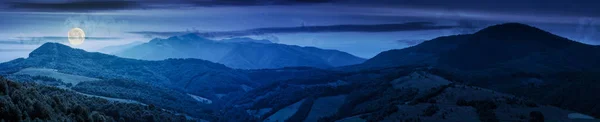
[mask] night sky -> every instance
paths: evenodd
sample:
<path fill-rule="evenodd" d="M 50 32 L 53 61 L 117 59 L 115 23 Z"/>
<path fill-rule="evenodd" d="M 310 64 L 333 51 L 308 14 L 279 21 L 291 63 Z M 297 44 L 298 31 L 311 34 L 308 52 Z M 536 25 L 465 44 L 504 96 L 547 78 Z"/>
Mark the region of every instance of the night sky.
<path fill-rule="evenodd" d="M 126 1 L 38 0 L 33 1 L 5 0 L 0 3 L 0 63 L 20 57 L 26 57 L 29 52 L 45 42 L 59 42 L 67 44 L 66 36 L 69 29 L 77 27 L 85 30 L 88 37 L 83 45 L 72 46 L 93 52 L 106 46 L 126 44 L 138 41 L 146 42 L 154 38 L 163 38 L 184 33 L 196 33 L 214 38 L 249 37 L 260 39 L 268 39 L 282 44 L 319 47 L 320 48 L 341 50 L 367 59 L 383 51 L 404 48 L 439 36 L 470 33 L 490 25 L 508 22 L 518 22 L 532 25 L 579 42 L 595 45 L 600 44 L 600 1 L 596 0 L 205 0 L 191 1 L 187 0 L 157 1 Z M 317 28 L 311 31 L 304 31 L 302 27 Z M 258 31 L 262 33 L 252 33 Z"/>

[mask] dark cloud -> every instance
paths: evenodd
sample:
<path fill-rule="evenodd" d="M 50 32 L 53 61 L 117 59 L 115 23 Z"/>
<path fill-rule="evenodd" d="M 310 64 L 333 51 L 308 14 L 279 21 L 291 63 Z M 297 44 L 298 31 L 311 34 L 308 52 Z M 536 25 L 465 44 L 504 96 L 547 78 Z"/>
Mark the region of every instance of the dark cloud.
<path fill-rule="evenodd" d="M 68 37 L 51 36 L 45 36 L 43 37 L 19 37 L 21 38 L 33 40 L 68 40 Z M 102 41 L 109 40 L 113 40 L 122 39 L 118 37 L 85 37 L 86 40 L 98 40 Z"/>
<path fill-rule="evenodd" d="M 60 12 L 64 11 L 73 12 L 87 12 L 109 10 L 120 10 L 143 9 L 168 8 L 175 8 L 196 7 L 203 6 L 201 7 L 222 6 L 246 6 L 269 5 L 291 5 L 302 4 L 323 3 L 330 2 L 330 0 L 183 0 L 173 1 L 139 0 L 110 0 L 106 1 L 96 0 L 76 0 L 72 1 L 67 1 L 57 2 L 49 1 L 45 2 L 13 1 L 0 2 L 0 5 L 4 4 L 10 10 L 42 11 L 53 11 Z"/>
<path fill-rule="evenodd" d="M 111 0 L 107 1 L 93 0 L 76 0 L 64 2 L 31 2 L 13 0 L 6 2 L 0 2 L 0 6 L 4 3 L 11 10 L 54 11 L 82 11 L 115 10 L 138 9 L 169 8 L 177 8 L 202 6 L 206 7 L 215 6 L 247 6 L 270 5 L 288 5 L 311 4 L 327 3 L 333 5 L 343 5 L 341 6 L 352 5 L 379 7 L 383 6 L 396 7 L 402 7 L 423 8 L 447 10 L 451 11 L 458 10 L 470 10 L 496 12 L 530 14 L 549 14 L 556 15 L 585 16 L 600 17 L 600 8 L 596 5 L 600 5 L 600 1 L 596 0 L 177 0 L 171 1 L 149 0 Z"/>
<path fill-rule="evenodd" d="M 109 10 L 117 10 L 137 8 L 141 8 L 145 7 L 138 2 L 132 1 L 81 1 L 59 2 L 28 2 L 16 1 L 14 2 L 7 2 L 8 7 L 12 9 L 24 10 L 45 11 L 86 11 Z"/>
<path fill-rule="evenodd" d="M 317 26 L 313 26 L 291 27 L 265 28 L 260 28 L 256 29 L 246 30 L 248 32 L 271 33 L 300 33 L 304 32 L 306 33 L 329 32 L 380 32 L 403 31 L 427 30 L 451 29 L 457 26 L 451 26 L 437 25 L 431 22 L 409 22 L 411 23 L 389 24 L 385 24 L 363 25 L 339 25 Z"/>
<path fill-rule="evenodd" d="M 25 43 L 25 41 L 0 41 L 0 44 L 12 44 L 27 45 L 31 43 Z"/>
<path fill-rule="evenodd" d="M 431 22 L 408 22 L 410 23 L 388 24 L 359 25 L 338 25 L 316 26 L 285 27 L 281 27 L 259 28 L 246 30 L 234 31 L 208 32 L 191 32 L 187 31 L 183 32 L 158 32 L 148 31 L 130 32 L 130 33 L 143 35 L 147 37 L 165 37 L 184 34 L 187 33 L 195 33 L 201 36 L 208 37 L 234 37 L 238 36 L 261 35 L 269 34 L 286 33 L 313 33 L 336 32 L 386 32 L 409 31 L 434 30 L 449 29 L 458 28 L 461 26 L 449 25 L 437 25 Z"/>
<path fill-rule="evenodd" d="M 401 6 L 419 8 L 431 8 L 451 11 L 458 10 L 467 10 L 497 12 L 519 14 L 547 14 L 561 16 L 591 16 L 600 17 L 600 1 L 598 0 L 341 0 L 342 3 L 350 3 L 363 5 L 367 4 L 374 5 Z"/>

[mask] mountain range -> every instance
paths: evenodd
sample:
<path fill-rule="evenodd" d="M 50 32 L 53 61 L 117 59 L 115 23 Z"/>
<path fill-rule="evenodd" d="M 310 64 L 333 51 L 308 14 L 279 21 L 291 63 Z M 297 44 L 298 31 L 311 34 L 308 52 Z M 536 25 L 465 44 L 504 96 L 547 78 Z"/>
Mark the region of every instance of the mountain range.
<path fill-rule="evenodd" d="M 202 59 L 223 64 L 229 67 L 239 69 L 257 69 L 276 68 L 304 66 L 322 68 L 328 68 L 362 63 L 365 59 L 343 52 L 335 50 L 328 50 L 311 47 L 304 47 L 272 43 L 267 40 L 257 40 L 249 38 L 238 38 L 219 40 L 212 40 L 201 37 L 195 34 L 185 34 L 187 35 L 175 36 L 165 39 L 154 39 L 147 43 L 139 45 L 113 53 L 118 56 L 130 58 L 149 60 L 159 60 L 171 58 L 193 58 Z"/>
<path fill-rule="evenodd" d="M 516 23 L 507 23 L 488 27 L 472 34 L 439 37 L 408 48 L 386 51 L 360 64 L 332 69 L 343 73 L 332 73 L 324 75 L 284 80 L 272 85 L 261 87 L 240 98 L 234 106 L 242 106 L 251 111 L 252 115 L 262 121 L 287 121 L 296 120 L 311 121 L 315 120 L 324 121 L 472 121 L 536 121 L 537 115 L 543 115 L 546 121 L 586 121 L 576 119 L 580 112 L 596 117 L 600 116 L 599 109 L 595 108 L 600 101 L 594 94 L 599 92 L 596 88 L 600 85 L 598 73 L 600 62 L 600 48 L 567 39 L 528 25 Z M 475 109 L 478 118 L 472 120 L 468 118 L 476 115 L 469 115 L 469 106 Z M 291 113 L 285 111 L 296 111 Z"/>
<path fill-rule="evenodd" d="M 243 38 L 214 41 L 191 34 L 155 40 L 130 48 L 114 54 L 153 60 L 131 59 L 76 49 L 57 43 L 46 43 L 30 53 L 29 57 L 17 59 L 0 64 L 0 74 L 12 80 L 54 86 L 79 93 L 124 101 L 133 100 L 135 104 L 154 106 L 208 121 L 335 121 L 342 122 L 365 121 L 525 121 L 593 121 L 595 117 L 600 117 L 599 98 L 595 95 L 600 87 L 600 48 L 566 39 L 534 27 L 517 23 L 507 23 L 488 27 L 472 34 L 439 37 L 408 48 L 386 51 L 366 61 L 343 52 L 314 48 L 275 44 L 268 41 Z"/>

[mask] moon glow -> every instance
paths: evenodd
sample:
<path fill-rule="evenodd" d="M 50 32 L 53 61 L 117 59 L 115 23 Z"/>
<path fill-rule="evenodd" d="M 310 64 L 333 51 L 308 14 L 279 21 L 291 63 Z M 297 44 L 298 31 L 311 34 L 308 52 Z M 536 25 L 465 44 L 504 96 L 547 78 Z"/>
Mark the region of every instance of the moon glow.
<path fill-rule="evenodd" d="M 85 39 L 85 33 L 82 29 L 78 28 L 75 28 L 71 29 L 68 33 L 68 39 L 70 44 L 73 45 L 79 45 L 83 43 Z"/>

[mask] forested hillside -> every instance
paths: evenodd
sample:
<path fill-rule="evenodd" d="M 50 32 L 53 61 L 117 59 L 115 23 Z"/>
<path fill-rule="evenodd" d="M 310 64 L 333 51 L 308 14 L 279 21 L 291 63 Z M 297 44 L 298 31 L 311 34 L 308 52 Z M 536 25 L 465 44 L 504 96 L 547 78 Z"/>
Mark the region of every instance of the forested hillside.
<path fill-rule="evenodd" d="M 196 116 L 203 119 L 212 120 L 209 118 L 216 118 L 212 115 L 218 105 L 205 104 L 194 99 L 183 92 L 170 89 L 141 82 L 113 79 L 110 80 L 90 81 L 80 83 L 72 88 L 73 90 L 84 93 L 114 98 L 130 99 L 147 104 L 152 104 L 160 108 L 177 111 L 183 113 L 187 113 L 193 116 Z"/>
<path fill-rule="evenodd" d="M 215 94 L 225 94 L 239 92 L 243 91 L 241 85 L 252 87 L 259 85 L 251 82 L 245 73 L 229 68 L 221 64 L 213 63 L 205 60 L 195 59 L 170 59 L 159 61 L 150 61 L 122 58 L 110 55 L 85 51 L 80 49 L 76 49 L 57 43 L 46 43 L 33 51 L 27 59 L 18 59 L 0 64 L 0 75 L 7 76 L 27 68 L 39 68 L 52 69 L 60 73 L 82 76 L 101 79 L 122 79 L 158 85 L 163 85 L 168 88 L 179 89 L 186 92 L 207 97 L 216 98 Z"/>
<path fill-rule="evenodd" d="M 439 37 L 408 48 L 386 51 L 381 53 L 362 64 L 344 68 L 349 70 L 366 69 L 372 69 L 384 67 L 409 66 L 418 65 L 434 69 L 439 73 L 462 83 L 490 89 L 532 99 L 538 102 L 581 112 L 596 117 L 600 117 L 600 109 L 594 108 L 600 101 L 595 95 L 598 91 L 598 72 L 600 72 L 600 48 L 596 46 L 585 44 L 565 38 L 535 27 L 518 23 L 506 23 L 488 27 L 472 34 Z"/>
<path fill-rule="evenodd" d="M 480 121 L 487 122 L 510 121 L 537 121 L 541 118 L 551 121 L 577 121 L 567 117 L 567 116 L 576 112 L 544 104 L 540 104 L 525 97 L 520 97 L 479 87 L 464 84 L 452 76 L 438 70 L 424 67 L 397 67 L 389 68 L 340 73 L 334 73 L 327 75 L 289 79 L 263 86 L 249 92 L 229 104 L 225 116 L 232 116 L 241 121 L 301 121 L 308 122 L 312 121 L 327 122 L 335 121 L 344 122 L 367 121 L 371 122 L 428 121 Z"/>
<path fill-rule="evenodd" d="M 136 121 L 187 121 L 186 117 L 157 108 L 153 105 L 145 106 L 136 104 L 132 104 L 113 102 L 104 99 L 84 96 L 73 92 L 53 87 L 43 86 L 28 82 L 22 83 L 10 81 L 0 77 L 0 118 L 4 121 L 35 121 L 39 120 L 44 121 L 117 121 L 125 122 Z"/>

